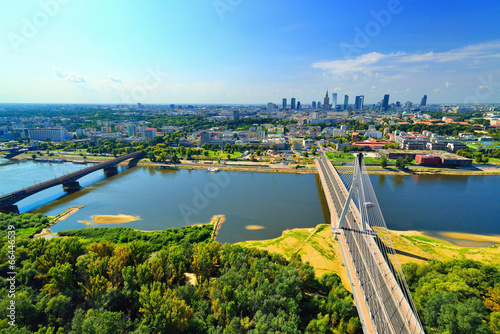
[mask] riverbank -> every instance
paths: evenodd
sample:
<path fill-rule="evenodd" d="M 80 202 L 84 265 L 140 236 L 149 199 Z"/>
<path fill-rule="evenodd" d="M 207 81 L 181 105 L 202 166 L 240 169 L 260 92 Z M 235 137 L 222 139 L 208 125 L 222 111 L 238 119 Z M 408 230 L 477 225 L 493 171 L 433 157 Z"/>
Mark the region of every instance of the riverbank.
<path fill-rule="evenodd" d="M 468 259 L 480 261 L 500 267 L 500 236 L 490 236 L 456 233 L 443 233 L 449 238 L 453 237 L 457 240 L 466 240 L 480 242 L 494 242 L 494 245 L 488 244 L 481 244 L 484 246 L 466 247 L 457 245 L 445 240 L 427 236 L 425 232 L 413 231 L 396 231 L 390 230 L 389 232 L 400 263 L 403 264 L 411 262 L 419 264 L 434 260 L 445 261 L 455 259 Z M 300 255 L 302 261 L 310 263 L 315 269 L 318 278 L 325 273 L 337 273 L 341 278 L 345 287 L 350 291 L 350 285 L 338 242 L 334 240 L 328 224 L 321 224 L 314 228 L 285 230 L 280 237 L 274 239 L 253 241 L 245 241 L 237 244 L 247 247 L 252 247 L 278 253 L 290 260 L 294 254 Z"/>
<path fill-rule="evenodd" d="M 41 233 L 35 235 L 34 238 L 44 237 L 49 239 L 57 236 L 49 229 L 57 223 L 66 219 L 70 216 L 86 206 L 87 205 L 82 205 L 80 206 L 70 207 L 65 210 L 65 211 L 58 215 L 53 217 L 49 217 L 50 221 L 50 226 L 46 228 L 43 229 Z"/>
<path fill-rule="evenodd" d="M 269 167 L 269 163 L 249 162 L 231 162 L 224 164 L 219 164 L 214 161 L 203 161 L 195 162 L 184 160 L 179 164 L 175 165 L 180 169 L 200 169 L 217 168 L 222 171 L 264 172 L 269 173 L 315 174 L 318 172 L 313 164 L 305 165 L 300 168 L 275 168 Z M 378 166 L 372 166 L 368 165 L 367 170 L 369 175 L 500 175 L 500 166 L 492 165 L 475 165 L 473 169 L 428 168 L 426 167 L 411 167 L 407 170 L 401 170 L 390 167 L 384 169 Z M 66 157 L 68 162 L 77 161 L 77 162 L 100 163 L 111 159 L 114 157 L 97 157 L 89 156 L 85 159 L 80 156 L 70 157 Z M 137 161 L 137 166 L 147 167 L 164 166 L 165 164 L 143 160 Z M 25 155 L 19 155 L 11 159 L 32 160 L 31 156 Z M 128 160 L 119 164 L 121 166 L 128 166 Z M 65 156 L 55 156 L 58 158 L 65 158 Z"/>

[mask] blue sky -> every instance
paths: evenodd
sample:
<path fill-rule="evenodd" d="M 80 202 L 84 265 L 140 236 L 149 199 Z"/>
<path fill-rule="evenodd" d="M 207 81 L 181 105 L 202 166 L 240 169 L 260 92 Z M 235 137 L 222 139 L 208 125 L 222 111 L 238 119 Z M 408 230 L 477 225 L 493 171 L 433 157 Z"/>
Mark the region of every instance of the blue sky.
<path fill-rule="evenodd" d="M 429 103 L 500 103 L 500 2 L 496 0 L 470 1 L 391 0 L 387 1 L 223 0 L 128 0 L 48 0 L 34 1 L 0 0 L 0 102 L 43 103 L 280 103 L 283 97 L 295 97 L 304 104 L 322 100 L 327 89 L 340 95 L 364 95 L 366 103 L 377 103 L 386 94 L 391 94 L 391 101 L 418 102 L 423 94 L 427 94 Z"/>

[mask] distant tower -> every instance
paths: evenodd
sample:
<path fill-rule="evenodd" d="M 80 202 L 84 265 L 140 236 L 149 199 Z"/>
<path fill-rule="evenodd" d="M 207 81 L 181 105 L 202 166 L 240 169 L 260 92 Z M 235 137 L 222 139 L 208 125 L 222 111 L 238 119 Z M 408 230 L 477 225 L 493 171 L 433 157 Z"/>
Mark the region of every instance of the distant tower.
<path fill-rule="evenodd" d="M 316 109 L 316 105 L 317 105 L 316 101 L 313 101 L 312 104 L 312 108 L 315 109 Z"/>
<path fill-rule="evenodd" d="M 337 106 L 337 93 L 332 93 L 332 109 L 334 109 L 335 110 Z"/>
<path fill-rule="evenodd" d="M 237 121 L 238 119 L 239 121 L 239 110 L 233 110 L 233 120 Z"/>
<path fill-rule="evenodd" d="M 296 109 L 296 100 L 295 98 L 291 98 L 291 109 L 294 110 Z"/>
<path fill-rule="evenodd" d="M 427 100 L 427 95 L 423 95 L 422 99 L 421 100 L 421 105 L 420 105 L 421 107 L 426 106 Z"/>
<path fill-rule="evenodd" d="M 321 103 L 319 100 L 317 103 L 317 109 L 321 109 Z"/>
<path fill-rule="evenodd" d="M 297 110 L 301 110 L 301 104 L 299 100 L 297 103 Z"/>
<path fill-rule="evenodd" d="M 324 100 L 324 110 L 326 111 L 330 110 L 330 106 L 329 99 L 328 89 L 327 88 L 326 94 Z"/>
<path fill-rule="evenodd" d="M 382 103 L 382 109 L 383 111 L 387 111 L 389 107 L 389 94 L 385 94 Z"/>
<path fill-rule="evenodd" d="M 344 100 L 344 110 L 347 110 L 348 108 L 349 100 L 349 96 L 347 95 L 345 95 Z"/>
<path fill-rule="evenodd" d="M 283 110 L 285 110 L 287 106 L 287 99 L 285 98 L 283 98 L 282 107 Z"/>
<path fill-rule="evenodd" d="M 364 96 L 360 95 L 362 96 L 356 96 L 355 99 L 355 110 L 363 110 L 364 98 Z"/>

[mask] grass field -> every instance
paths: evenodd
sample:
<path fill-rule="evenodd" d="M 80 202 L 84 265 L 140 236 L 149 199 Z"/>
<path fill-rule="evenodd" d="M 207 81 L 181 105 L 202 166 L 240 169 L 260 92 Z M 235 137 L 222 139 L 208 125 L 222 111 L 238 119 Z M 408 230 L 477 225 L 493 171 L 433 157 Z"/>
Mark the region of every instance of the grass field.
<path fill-rule="evenodd" d="M 471 242 L 486 243 L 499 243 L 486 247 L 461 247 L 442 240 L 430 237 L 416 231 L 390 231 L 392 242 L 397 253 L 400 264 L 411 262 L 420 263 L 425 263 L 431 260 L 437 260 L 468 259 L 480 261 L 491 265 L 500 266 L 500 236 L 463 235 L 451 234 L 446 236 L 453 237 L 459 244 L 462 238 Z M 247 241 L 239 244 L 243 246 L 259 248 L 284 255 L 288 260 L 296 252 L 301 256 L 302 260 L 310 263 L 315 269 L 317 277 L 329 272 L 336 272 L 341 277 L 345 287 L 350 290 L 350 286 L 340 250 L 339 243 L 335 241 L 328 225 L 318 225 L 316 228 L 285 230 L 280 238 L 258 241 Z"/>

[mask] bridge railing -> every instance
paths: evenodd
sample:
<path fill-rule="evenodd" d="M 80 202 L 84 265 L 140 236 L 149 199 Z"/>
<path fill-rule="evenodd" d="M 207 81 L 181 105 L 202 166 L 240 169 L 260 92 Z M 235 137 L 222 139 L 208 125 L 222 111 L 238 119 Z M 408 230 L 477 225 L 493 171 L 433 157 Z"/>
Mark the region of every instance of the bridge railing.
<path fill-rule="evenodd" d="M 26 187 L 14 192 L 5 195 L 0 197 L 0 202 L 5 201 L 9 201 L 11 204 L 20 200 L 19 198 L 25 198 L 34 193 L 47 189 L 56 185 L 67 183 L 74 181 L 84 176 L 101 169 L 111 166 L 113 166 L 121 162 L 126 160 L 135 158 L 142 155 L 142 151 L 137 151 L 132 153 L 107 161 L 68 174 L 46 181 L 40 183 L 32 186 Z"/>

